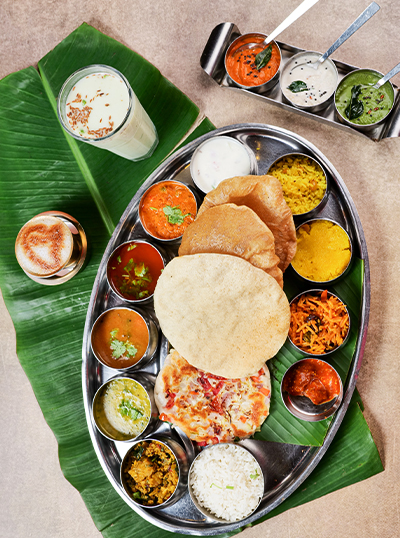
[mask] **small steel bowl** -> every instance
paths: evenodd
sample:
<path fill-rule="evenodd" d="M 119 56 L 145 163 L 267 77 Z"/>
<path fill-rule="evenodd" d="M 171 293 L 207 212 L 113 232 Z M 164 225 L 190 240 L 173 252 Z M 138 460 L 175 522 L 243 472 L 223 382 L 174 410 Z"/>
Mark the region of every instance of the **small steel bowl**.
<path fill-rule="evenodd" d="M 315 207 L 306 212 L 302 213 L 293 213 L 292 209 L 293 217 L 296 218 L 313 217 L 320 212 L 325 205 L 328 198 L 330 186 L 328 181 L 328 177 L 324 168 L 316 159 L 308 155 L 300 153 L 289 153 L 280 157 L 273 162 L 269 168 L 267 174 L 274 175 L 270 173 L 274 166 L 282 160 L 288 158 L 293 158 L 293 159 L 298 157 L 308 159 L 313 162 L 316 166 L 320 168 L 323 173 L 326 183 L 325 193 L 320 201 Z"/>
<path fill-rule="evenodd" d="M 208 509 L 201 505 L 197 499 L 193 489 L 193 480 L 191 477 L 192 471 L 195 464 L 205 453 L 211 450 L 217 450 L 223 446 L 228 445 L 234 446 L 250 454 L 254 460 L 256 468 L 262 477 L 264 486 L 263 491 L 265 490 L 265 477 L 257 458 L 244 446 L 233 443 L 221 443 L 208 446 L 199 453 L 193 461 L 189 470 L 189 476 L 188 487 L 190 496 L 197 509 L 205 516 L 211 520 L 223 523 L 231 523 L 243 520 L 251 516 L 258 508 L 261 502 L 263 495 L 261 495 L 257 505 L 254 509 L 240 520 L 231 521 L 218 517 L 209 511 Z M 218 481 L 218 476 L 214 478 Z"/>
<path fill-rule="evenodd" d="M 251 85 L 249 86 L 241 84 L 231 77 L 227 68 L 227 58 L 235 53 L 239 48 L 248 43 L 262 43 L 268 36 L 261 33 L 248 33 L 240 36 L 233 41 L 228 48 L 225 55 L 225 68 L 229 81 L 236 86 L 245 89 L 253 91 L 256 93 L 262 93 L 272 89 L 278 82 L 280 69 L 282 62 L 281 50 L 275 40 L 271 42 L 277 47 L 280 56 L 280 60 L 278 69 L 271 79 L 264 83 L 257 85 Z"/>
<path fill-rule="evenodd" d="M 172 183 L 180 186 L 184 188 L 189 192 L 193 199 L 196 205 L 196 213 L 194 217 L 197 215 L 198 207 L 198 202 L 197 198 L 188 185 L 179 181 L 167 179 L 154 184 L 146 190 L 140 200 L 138 213 L 140 222 L 143 228 L 148 235 L 154 239 L 160 242 L 168 244 L 172 244 L 180 242 L 182 237 L 183 233 L 173 238 L 163 238 L 154 234 L 150 232 L 147 226 L 143 217 L 142 212 L 143 205 L 147 195 L 156 187 L 166 183 Z"/>
<path fill-rule="evenodd" d="M 120 469 L 120 477 L 121 483 L 125 492 L 133 503 L 138 507 L 151 509 L 160 508 L 164 508 L 173 504 L 180 499 L 187 490 L 189 464 L 188 462 L 188 458 L 185 451 L 177 441 L 160 435 L 154 435 L 154 436 L 146 438 L 141 441 L 139 440 L 135 442 L 123 458 Z M 139 442 L 151 442 L 155 441 L 167 447 L 171 451 L 175 458 L 178 469 L 178 482 L 174 491 L 170 497 L 163 503 L 155 505 L 145 505 L 140 503 L 133 495 L 127 479 L 127 473 L 124 469 L 128 462 L 131 453 Z"/>
<path fill-rule="evenodd" d="M 92 328 L 90 341 L 93 354 L 100 363 L 108 368 L 122 372 L 124 372 L 135 368 L 142 367 L 149 363 L 155 354 L 158 344 L 159 335 L 157 325 L 150 314 L 140 309 L 134 309 L 128 306 L 118 306 L 109 309 L 100 314 L 94 323 Z M 136 362 L 125 367 L 111 366 L 104 358 L 94 342 L 94 336 L 96 331 L 103 322 L 105 318 L 109 313 L 118 310 L 127 310 L 141 317 L 146 325 L 148 332 L 148 345 L 146 350 L 142 357 Z"/>
<path fill-rule="evenodd" d="M 214 136 L 204 141 L 197 147 L 192 156 L 190 164 L 190 172 L 194 184 L 202 193 L 206 194 L 216 187 L 218 183 L 230 177 L 241 176 L 258 173 L 258 168 L 257 161 L 253 152 L 244 144 L 235 138 L 228 136 Z M 210 150 L 210 147 L 213 152 L 212 161 L 216 168 L 211 172 L 218 176 L 214 185 L 207 185 L 205 178 L 201 176 L 199 166 L 197 162 L 204 151 Z M 231 175 L 227 175 L 220 172 L 221 163 L 228 161 L 233 164 L 239 153 L 249 160 L 242 169 L 234 166 Z M 216 148 L 222 141 L 225 145 L 232 156 L 222 156 L 218 161 L 218 148 Z"/>
<path fill-rule="evenodd" d="M 308 278 L 297 271 L 293 265 L 293 261 L 292 259 L 291 267 L 294 273 L 298 279 L 309 284 L 325 286 L 331 285 L 335 283 L 346 275 L 350 269 L 353 257 L 353 251 L 352 242 L 349 235 L 345 229 L 339 224 L 335 221 L 328 218 L 322 217 L 309 220 L 303 223 L 296 228 L 296 236 L 301 226 L 309 225 L 314 222 L 321 221 L 326 221 L 331 222 L 341 228 L 345 233 L 348 238 L 350 247 L 350 257 L 349 261 L 347 265 L 341 273 L 335 277 L 329 280 L 325 281 L 319 281 Z"/>
<path fill-rule="evenodd" d="M 324 291 L 327 291 L 328 297 L 335 297 L 343 304 L 348 315 L 349 323 L 347 333 L 341 344 L 335 348 L 324 353 L 319 354 L 313 353 L 306 351 L 294 344 L 292 340 L 288 334 L 288 339 L 290 343 L 296 350 L 300 352 L 304 355 L 311 355 L 314 357 L 324 357 L 342 348 L 347 342 L 350 334 L 351 326 L 351 321 L 350 314 L 347 307 L 344 303 L 338 296 L 331 292 L 327 290 L 319 289 L 311 289 L 300 293 L 293 298 L 290 302 L 290 306 L 302 296 L 307 294 L 316 295 L 320 294 Z"/>
<path fill-rule="evenodd" d="M 281 384 L 281 396 L 285 406 L 291 414 L 300 419 L 309 422 L 316 422 L 321 421 L 333 415 L 340 406 L 343 398 L 343 387 L 341 379 L 336 370 L 329 364 L 319 358 L 309 357 L 296 362 L 290 366 L 283 376 Z M 295 396 L 291 395 L 285 390 L 283 388 L 286 377 L 292 373 L 293 369 L 297 367 L 305 361 L 319 361 L 325 364 L 331 368 L 339 383 L 340 390 L 338 395 L 328 402 L 317 405 L 312 402 L 307 396 Z"/>
<path fill-rule="evenodd" d="M 142 438 L 150 433 L 153 429 L 158 419 L 158 411 L 154 399 L 154 391 L 153 386 L 149 380 L 144 374 L 136 373 L 133 375 L 115 376 L 107 381 L 97 390 L 92 403 L 92 414 L 95 425 L 99 432 L 105 437 L 110 440 L 115 441 L 129 442 L 136 439 Z M 150 416 L 143 430 L 137 435 L 124 433 L 118 430 L 110 423 L 105 414 L 104 409 L 104 396 L 109 386 L 113 381 L 127 379 L 132 380 L 142 387 L 146 394 L 150 405 Z"/>
<path fill-rule="evenodd" d="M 378 76 L 377 81 L 384 76 L 378 71 L 370 69 L 356 69 L 347 74 L 339 83 L 335 93 L 334 102 L 335 100 L 335 110 L 337 119 L 342 123 L 353 128 L 362 132 L 368 132 L 374 130 L 378 126 L 385 122 L 389 115 L 393 109 L 394 105 L 394 89 L 392 84 L 389 80 L 384 84 L 391 88 L 390 92 L 392 96 L 392 105 L 388 113 L 380 120 L 373 123 L 368 124 L 364 125 L 359 125 L 350 121 L 342 115 L 339 111 L 337 107 L 336 101 L 338 94 L 345 83 L 349 81 L 353 75 L 361 73 L 370 74 L 374 74 Z"/>
<path fill-rule="evenodd" d="M 109 257 L 107 264 L 107 269 L 106 273 L 107 281 L 110 287 L 115 294 L 122 299 L 127 302 L 135 304 L 139 304 L 148 302 L 152 299 L 154 292 L 144 298 L 132 299 L 125 296 L 116 286 L 113 282 L 110 275 L 111 267 L 111 262 L 116 254 L 125 248 L 127 245 L 142 244 L 149 246 L 153 251 L 159 259 L 160 263 L 162 266 L 161 272 L 165 268 L 166 262 L 165 256 L 161 253 L 160 249 L 151 243 L 147 241 L 139 239 L 135 239 L 123 243 L 116 247 Z"/>
<path fill-rule="evenodd" d="M 338 71 L 333 61 L 329 57 L 317 68 L 322 70 L 324 65 L 328 70 L 328 66 L 332 69 L 335 79 L 335 83 L 333 89 L 327 93 L 323 100 L 313 105 L 311 100 L 310 104 L 306 103 L 300 104 L 295 102 L 290 98 L 293 92 L 286 91 L 286 86 L 284 87 L 283 82 L 285 77 L 295 66 L 297 64 L 305 63 L 306 59 L 310 58 L 309 62 L 311 61 L 315 61 L 322 55 L 318 52 L 310 51 L 303 51 L 292 56 L 282 69 L 280 77 L 280 87 L 284 101 L 296 108 L 311 112 L 317 112 L 326 108 L 333 100 L 337 85 L 338 77 Z M 299 75 L 298 80 L 301 80 L 301 68 L 297 68 L 295 73 Z M 304 94 L 306 92 L 301 92 L 300 95 Z M 319 70 L 315 70 L 316 74 Z"/>

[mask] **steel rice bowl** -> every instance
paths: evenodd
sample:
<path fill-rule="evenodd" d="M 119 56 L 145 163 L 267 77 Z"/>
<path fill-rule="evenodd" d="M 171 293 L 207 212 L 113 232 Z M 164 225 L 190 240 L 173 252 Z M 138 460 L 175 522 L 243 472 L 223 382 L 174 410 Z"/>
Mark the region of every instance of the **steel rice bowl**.
<path fill-rule="evenodd" d="M 190 467 L 188 487 L 190 496 L 195 506 L 203 515 L 212 520 L 224 523 L 231 523 L 241 521 L 252 515 L 258 508 L 262 500 L 265 488 L 265 478 L 260 465 L 254 455 L 246 448 L 235 443 L 219 443 L 207 447 L 195 458 Z M 250 474 L 250 479 L 257 480 L 256 484 L 259 490 L 257 493 L 258 498 L 249 509 L 248 512 L 242 515 L 238 518 L 233 518 L 229 519 L 220 517 L 201 504 L 196 494 L 196 478 L 195 476 L 196 468 L 201 460 L 211 455 L 215 452 L 223 450 L 231 450 L 231 449 L 242 452 L 245 457 L 250 456 L 247 463 L 252 462 L 250 468 L 253 475 Z M 232 486 L 232 484 L 224 485 L 221 481 L 215 471 L 212 475 L 212 481 L 211 485 L 207 485 L 207 490 L 211 490 L 212 486 L 217 491 L 223 491 L 224 489 L 229 493 L 235 490 L 235 485 L 243 491 L 244 485 L 243 481 Z M 237 512 L 239 506 L 243 506 L 243 500 L 238 501 L 236 498 L 234 501 L 229 501 L 235 503 L 235 512 Z M 224 471 L 222 462 L 218 469 Z M 232 462 L 232 458 L 228 464 L 229 466 Z M 245 467 L 242 462 L 241 468 Z M 210 462 L 207 463 L 209 468 Z M 246 497 L 247 499 L 247 492 L 245 492 Z M 237 464 L 241 464 L 238 460 Z"/>
<path fill-rule="evenodd" d="M 187 490 L 189 465 L 187 456 L 185 451 L 177 441 L 160 435 L 154 435 L 135 442 L 125 455 L 121 463 L 120 470 L 120 480 L 123 488 L 132 503 L 139 507 L 151 509 L 158 508 L 164 508 L 173 504 L 180 499 Z M 178 478 L 177 483 L 173 492 L 164 502 L 153 505 L 147 505 L 142 503 L 135 497 L 130 487 L 125 469 L 129 461 L 131 455 L 137 448 L 137 444 L 142 443 L 150 443 L 155 442 L 167 448 L 172 454 L 178 470 Z"/>
<path fill-rule="evenodd" d="M 116 376 L 108 380 L 96 391 L 92 404 L 92 417 L 97 429 L 103 436 L 112 441 L 130 442 L 148 435 L 153 429 L 158 417 L 158 412 L 155 403 L 153 386 L 145 375 L 138 373 L 133 376 L 129 375 L 120 376 Z M 112 382 L 125 379 L 132 380 L 143 389 L 150 407 L 149 417 L 138 434 L 130 434 L 117 430 L 109 421 L 104 411 L 104 397 L 107 390 Z"/>
<path fill-rule="evenodd" d="M 307 211 L 300 213 L 293 213 L 292 209 L 293 217 L 296 219 L 307 217 L 308 218 L 314 217 L 325 205 L 328 199 L 330 187 L 327 174 L 323 166 L 314 158 L 308 155 L 301 153 L 288 153 L 280 157 L 273 162 L 268 169 L 267 174 L 272 176 L 271 170 L 277 165 L 284 159 L 291 158 L 295 159 L 300 158 L 308 159 L 320 169 L 323 175 L 326 184 L 324 193 L 320 201 L 314 207 Z M 280 177 L 274 176 L 278 179 Z"/>
<path fill-rule="evenodd" d="M 349 311 L 347 307 L 343 301 L 338 296 L 331 292 L 327 290 L 328 297 L 334 297 L 343 304 L 345 309 L 348 316 L 348 327 L 346 335 L 341 344 L 333 349 L 322 353 L 312 353 L 301 348 L 295 344 L 292 340 L 290 336 L 290 331 L 289 329 L 288 340 L 293 347 L 304 355 L 309 355 L 317 358 L 326 356 L 342 348 L 348 341 L 351 329 L 351 319 Z M 321 293 L 326 290 L 320 289 L 311 289 L 302 292 L 295 296 L 290 302 L 290 306 L 302 296 L 308 294 L 314 294 Z"/>

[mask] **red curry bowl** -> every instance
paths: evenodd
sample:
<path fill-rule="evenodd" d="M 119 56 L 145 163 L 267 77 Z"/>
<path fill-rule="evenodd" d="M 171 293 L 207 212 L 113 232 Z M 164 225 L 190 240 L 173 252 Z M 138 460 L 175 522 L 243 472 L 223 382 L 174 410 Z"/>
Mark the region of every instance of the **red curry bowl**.
<path fill-rule="evenodd" d="M 129 302 L 139 303 L 147 301 L 152 298 L 157 281 L 165 266 L 165 262 L 164 258 L 160 252 L 155 246 L 148 242 L 143 240 L 131 240 L 120 245 L 113 251 L 108 260 L 107 265 L 107 280 L 112 290 L 121 298 Z"/>

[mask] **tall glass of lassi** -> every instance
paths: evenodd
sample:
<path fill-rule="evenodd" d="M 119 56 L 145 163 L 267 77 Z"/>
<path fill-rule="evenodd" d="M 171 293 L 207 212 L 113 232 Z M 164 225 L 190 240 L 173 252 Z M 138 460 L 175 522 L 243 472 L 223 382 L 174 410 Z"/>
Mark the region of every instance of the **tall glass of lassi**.
<path fill-rule="evenodd" d="M 151 156 L 158 143 L 158 137 L 154 125 L 135 94 L 126 78 L 118 71 L 110 66 L 95 64 L 80 69 L 71 75 L 62 86 L 58 98 L 58 115 L 61 123 L 66 132 L 76 139 L 110 151 L 120 156 L 133 161 L 141 160 Z"/>

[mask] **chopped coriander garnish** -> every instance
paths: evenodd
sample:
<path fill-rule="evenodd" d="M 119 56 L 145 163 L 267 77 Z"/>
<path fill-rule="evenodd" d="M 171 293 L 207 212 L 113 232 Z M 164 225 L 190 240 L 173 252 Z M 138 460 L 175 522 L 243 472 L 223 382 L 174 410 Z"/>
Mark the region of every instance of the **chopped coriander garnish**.
<path fill-rule="evenodd" d="M 132 245 L 129 245 L 127 250 L 128 252 L 136 248 L 136 245 L 134 244 L 130 244 Z"/>
<path fill-rule="evenodd" d="M 121 263 L 122 261 L 120 256 L 118 256 L 117 259 L 118 263 Z"/>
<path fill-rule="evenodd" d="M 254 474 L 250 474 L 250 478 L 253 479 L 255 479 L 259 477 L 261 475 L 257 472 L 259 471 L 256 469 Z"/>
<path fill-rule="evenodd" d="M 166 216 L 169 223 L 173 224 L 177 224 L 179 225 L 183 224 L 185 217 L 190 215 L 190 213 L 183 215 L 181 210 L 178 206 L 173 207 L 168 205 L 163 208 L 163 211 Z"/>
<path fill-rule="evenodd" d="M 85 105 L 86 105 L 86 100 L 82 99 L 82 104 Z"/>
<path fill-rule="evenodd" d="M 116 328 L 114 329 L 111 331 L 110 332 L 110 336 L 113 338 L 111 339 L 116 338 L 116 336 L 119 330 L 120 329 Z"/>
<path fill-rule="evenodd" d="M 143 413 L 139 410 L 133 406 L 131 401 L 123 399 L 120 404 L 119 407 L 119 412 L 122 416 L 126 416 L 132 419 L 132 420 L 136 420 L 139 418 L 143 417 Z"/>
<path fill-rule="evenodd" d="M 110 347 L 112 351 L 112 356 L 116 359 L 118 359 L 127 355 L 125 358 L 130 358 L 135 356 L 137 352 L 137 348 L 132 344 L 128 342 L 124 342 L 115 338 L 113 338 L 110 343 Z"/>
<path fill-rule="evenodd" d="M 135 263 L 132 257 L 123 269 L 122 282 L 119 288 L 122 294 L 132 296 L 136 299 L 141 299 L 147 297 L 149 294 L 148 285 L 152 282 L 152 278 L 149 267 L 142 262 Z"/>

